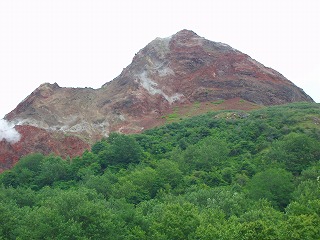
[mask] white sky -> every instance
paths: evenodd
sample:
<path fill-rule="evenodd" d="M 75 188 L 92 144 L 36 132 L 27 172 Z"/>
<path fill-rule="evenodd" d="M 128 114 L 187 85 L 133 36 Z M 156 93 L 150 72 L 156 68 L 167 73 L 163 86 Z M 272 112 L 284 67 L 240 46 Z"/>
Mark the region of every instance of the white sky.
<path fill-rule="evenodd" d="M 114 0 L 110 1 L 104 0 L 0 0 L 0 118 L 12 110 L 37 87 L 44 82 L 57 83 L 63 87 L 90 87 L 97 88 L 116 77 L 131 61 L 135 53 L 137 52 L 156 37 L 167 37 L 183 29 L 189 29 L 210 40 L 226 43 L 250 56 L 263 64 L 276 70 L 300 87 L 316 101 L 320 103 L 320 0 L 270 0 L 266 1 L 252 0 L 163 0 L 159 1 L 147 0 Z"/>

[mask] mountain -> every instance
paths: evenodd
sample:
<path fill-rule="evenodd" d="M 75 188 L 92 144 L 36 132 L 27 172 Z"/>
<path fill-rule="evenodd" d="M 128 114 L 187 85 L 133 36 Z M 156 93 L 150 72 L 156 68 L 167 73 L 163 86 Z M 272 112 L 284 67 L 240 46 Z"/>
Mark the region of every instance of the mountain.
<path fill-rule="evenodd" d="M 52 84 L 48 83 L 43 84 L 33 92 L 12 111 L 6 115 L 5 119 L 18 125 L 16 129 L 23 136 L 19 143 L 13 144 L 3 141 L 0 145 L 0 161 L 3 169 L 8 168 L 18 160 L 20 156 L 36 151 L 47 153 L 52 152 L 71 157 L 88 148 L 90 144 L 113 131 L 118 131 L 124 133 L 136 133 L 164 123 L 168 114 L 183 109 L 189 109 L 195 104 L 201 106 L 193 112 L 193 115 L 214 108 L 214 102 L 221 103 L 222 108 L 253 109 L 260 105 L 275 105 L 302 101 L 313 102 L 313 100 L 299 88 L 275 70 L 268 68 L 241 52 L 225 44 L 207 40 L 188 30 L 183 30 L 168 38 L 156 38 L 134 56 L 131 64 L 124 69 L 120 75 L 98 89 L 86 88 L 63 88 L 56 83 Z M 74 149 L 67 149 L 63 141 L 67 141 L 72 138 Z M 16 146 L 20 145 L 25 147 L 19 150 Z"/>

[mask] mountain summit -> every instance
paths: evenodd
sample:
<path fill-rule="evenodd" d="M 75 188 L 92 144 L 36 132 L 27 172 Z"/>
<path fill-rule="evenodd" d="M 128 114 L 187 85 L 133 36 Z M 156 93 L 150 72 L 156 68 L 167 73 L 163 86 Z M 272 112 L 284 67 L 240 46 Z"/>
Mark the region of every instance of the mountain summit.
<path fill-rule="evenodd" d="M 0 161 L 3 169 L 9 167 L 22 155 L 35 151 L 39 151 L 47 154 L 51 152 L 59 153 L 63 156 L 72 156 L 89 147 L 88 144 L 114 131 L 126 133 L 140 132 L 145 129 L 158 125 L 164 115 L 168 113 L 175 107 L 186 107 L 194 103 L 209 103 L 215 101 L 227 101 L 236 99 L 260 105 L 274 105 L 302 101 L 314 101 L 299 88 L 275 70 L 266 67 L 251 58 L 247 55 L 225 44 L 208 40 L 189 30 L 182 30 L 170 37 L 164 38 L 156 38 L 134 56 L 131 64 L 124 69 L 120 75 L 98 89 L 86 88 L 62 88 L 56 83 L 52 84 L 48 83 L 43 84 L 33 92 L 4 118 L 18 125 L 17 129 L 22 136 L 20 142 L 13 144 L 4 141 L 0 142 L 0 148 L 7 149 L 0 152 Z M 62 138 L 66 141 L 71 141 L 74 148 L 67 151 L 55 143 Z"/>

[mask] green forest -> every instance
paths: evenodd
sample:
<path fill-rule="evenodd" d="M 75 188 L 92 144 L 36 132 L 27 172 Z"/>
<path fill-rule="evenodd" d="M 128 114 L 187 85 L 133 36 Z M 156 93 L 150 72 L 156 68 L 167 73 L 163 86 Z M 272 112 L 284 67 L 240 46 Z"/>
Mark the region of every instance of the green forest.
<path fill-rule="evenodd" d="M 228 110 L 217 111 L 186 119 L 179 119 L 175 122 L 137 134 L 127 135 L 112 132 L 108 137 L 93 144 L 90 151 L 86 151 L 80 156 L 66 159 L 53 155 L 45 156 L 37 152 L 24 157 L 11 169 L 0 174 L 0 239 L 146 239 L 160 240 L 171 239 L 175 240 L 248 239 L 320 239 L 320 104 L 310 103 L 294 103 L 280 106 L 265 107 L 248 112 Z"/>

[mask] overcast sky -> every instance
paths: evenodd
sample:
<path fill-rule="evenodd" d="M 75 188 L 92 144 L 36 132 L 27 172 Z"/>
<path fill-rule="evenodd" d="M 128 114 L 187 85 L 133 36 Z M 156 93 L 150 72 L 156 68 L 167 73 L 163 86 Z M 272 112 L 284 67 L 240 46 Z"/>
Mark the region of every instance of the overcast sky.
<path fill-rule="evenodd" d="M 97 88 L 116 77 L 131 61 L 135 53 L 137 52 L 156 37 L 167 37 L 183 29 L 188 29 L 209 40 L 226 43 L 250 56 L 265 65 L 277 70 L 312 97 L 316 102 L 320 102 L 320 0 L 270 0 L 266 1 L 250 0 L 169 0 L 154 1 L 150 0 L 115 0 L 111 1 L 103 0 L 0 0 L 0 118 L 12 110 L 37 87 L 44 82 L 57 83 L 63 87 L 90 87 Z"/>

